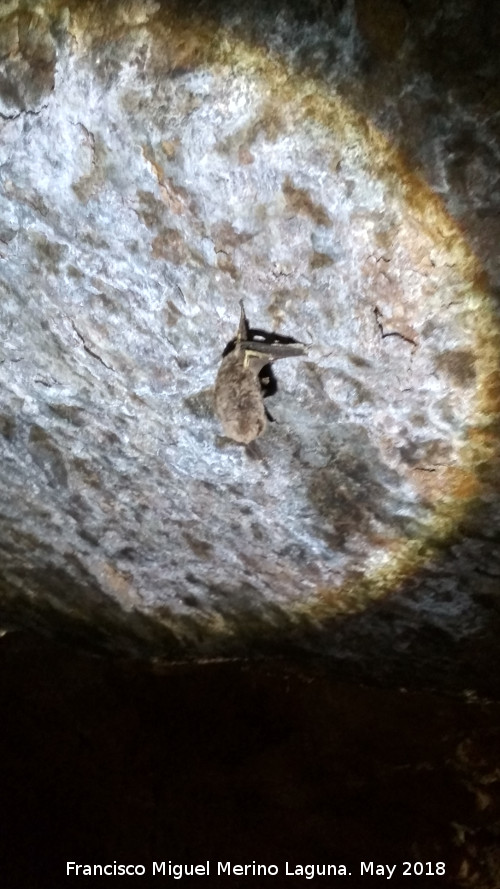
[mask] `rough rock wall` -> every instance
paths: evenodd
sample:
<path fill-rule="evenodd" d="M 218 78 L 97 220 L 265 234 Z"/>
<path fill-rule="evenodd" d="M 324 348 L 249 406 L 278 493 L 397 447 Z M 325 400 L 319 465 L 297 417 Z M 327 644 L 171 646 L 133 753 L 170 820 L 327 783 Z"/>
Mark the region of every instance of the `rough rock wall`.
<path fill-rule="evenodd" d="M 419 4 L 364 0 L 317 4 L 220 4 L 11 2 L 0 3 L 0 422 L 2 462 L 0 620 L 7 626 L 30 625 L 94 647 L 166 658 L 275 653 L 293 650 L 327 655 L 357 677 L 499 692 L 490 668 L 497 653 L 500 566 L 498 457 L 500 272 L 496 248 L 500 207 L 500 168 L 497 24 L 493 12 L 476 15 L 473 3 Z M 280 389 L 271 409 L 274 417 L 255 454 L 221 438 L 211 396 L 221 351 L 235 331 L 242 295 L 252 325 L 283 331 L 311 344 L 307 356 L 277 366 Z"/>

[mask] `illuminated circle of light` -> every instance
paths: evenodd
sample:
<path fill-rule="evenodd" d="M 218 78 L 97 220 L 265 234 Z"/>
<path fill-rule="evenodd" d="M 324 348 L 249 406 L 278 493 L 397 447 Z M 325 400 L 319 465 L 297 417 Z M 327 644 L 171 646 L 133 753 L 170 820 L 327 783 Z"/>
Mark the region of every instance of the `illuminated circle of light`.
<path fill-rule="evenodd" d="M 457 224 L 422 177 L 411 169 L 403 156 L 374 125 L 318 78 L 295 72 L 282 58 L 236 36 L 228 28 L 186 19 L 180 14 L 162 9 L 159 18 L 148 23 L 151 39 L 161 44 L 173 39 L 180 57 L 184 51 L 186 64 L 211 70 L 221 76 L 233 75 L 255 77 L 265 83 L 268 95 L 293 108 L 295 127 L 310 119 L 341 134 L 346 143 L 359 144 L 363 153 L 369 155 L 371 168 L 381 180 L 393 182 L 417 226 L 427 232 L 448 258 L 450 264 L 459 269 L 463 285 L 463 308 L 469 315 L 471 341 L 476 359 L 477 381 L 473 410 L 469 417 L 467 436 L 458 449 L 459 459 L 454 466 L 444 467 L 425 492 L 433 501 L 433 513 L 422 535 L 411 539 L 401 539 L 398 546 L 380 563 L 365 572 L 363 577 L 348 580 L 339 587 L 323 586 L 305 602 L 291 606 L 291 612 L 320 621 L 333 613 L 348 613 L 362 610 L 372 601 L 395 591 L 405 579 L 414 574 L 452 538 L 471 505 L 475 503 L 485 488 L 475 469 L 495 459 L 490 421 L 499 410 L 500 373 L 498 351 L 500 331 L 493 301 L 485 286 L 481 264 Z M 71 27 L 79 31 L 77 10 Z"/>

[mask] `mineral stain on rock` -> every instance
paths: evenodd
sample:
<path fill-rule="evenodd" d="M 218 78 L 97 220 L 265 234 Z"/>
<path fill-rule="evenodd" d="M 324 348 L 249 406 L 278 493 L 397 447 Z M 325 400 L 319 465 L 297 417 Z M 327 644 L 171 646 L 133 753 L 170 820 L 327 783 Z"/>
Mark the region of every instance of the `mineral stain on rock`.
<path fill-rule="evenodd" d="M 1 15 L 0 23 L 0 118 L 13 119 L 25 112 L 37 114 L 46 103 L 55 83 L 56 43 L 50 29 L 51 27 L 50 17 L 38 11 L 13 9 L 7 4 L 7 16 Z"/>
<path fill-rule="evenodd" d="M 450 378 L 459 386 L 467 387 L 475 382 L 476 376 L 475 364 L 477 359 L 473 352 L 465 350 L 444 350 L 437 358 L 437 365 L 438 369 L 449 374 Z"/>

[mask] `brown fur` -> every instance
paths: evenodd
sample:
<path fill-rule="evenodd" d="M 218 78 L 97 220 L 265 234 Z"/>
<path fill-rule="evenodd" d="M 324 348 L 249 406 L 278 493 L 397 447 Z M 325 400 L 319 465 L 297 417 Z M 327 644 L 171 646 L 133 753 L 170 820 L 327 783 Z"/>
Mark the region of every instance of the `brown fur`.
<path fill-rule="evenodd" d="M 226 435 L 236 441 L 247 444 L 255 439 L 264 432 L 267 423 L 258 375 L 260 368 L 268 362 L 270 356 L 264 356 L 259 360 L 249 359 L 245 368 L 245 352 L 239 345 L 222 360 L 215 384 L 215 408 Z"/>

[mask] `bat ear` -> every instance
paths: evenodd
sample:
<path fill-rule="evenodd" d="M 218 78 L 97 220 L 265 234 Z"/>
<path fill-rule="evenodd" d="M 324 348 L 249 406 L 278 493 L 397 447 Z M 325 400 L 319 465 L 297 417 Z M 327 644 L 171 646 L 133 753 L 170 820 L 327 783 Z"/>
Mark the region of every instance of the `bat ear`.
<path fill-rule="evenodd" d="M 248 340 L 249 332 L 248 323 L 245 312 L 244 307 L 243 298 L 240 301 L 240 318 L 239 325 L 236 338 L 237 342 Z"/>
<path fill-rule="evenodd" d="M 258 341 L 243 341 L 238 344 L 246 353 L 250 352 L 255 355 L 267 355 L 267 361 L 270 362 L 283 358 L 294 357 L 300 357 L 307 353 L 307 346 L 297 341 L 290 344 L 276 343 L 269 343 Z"/>

